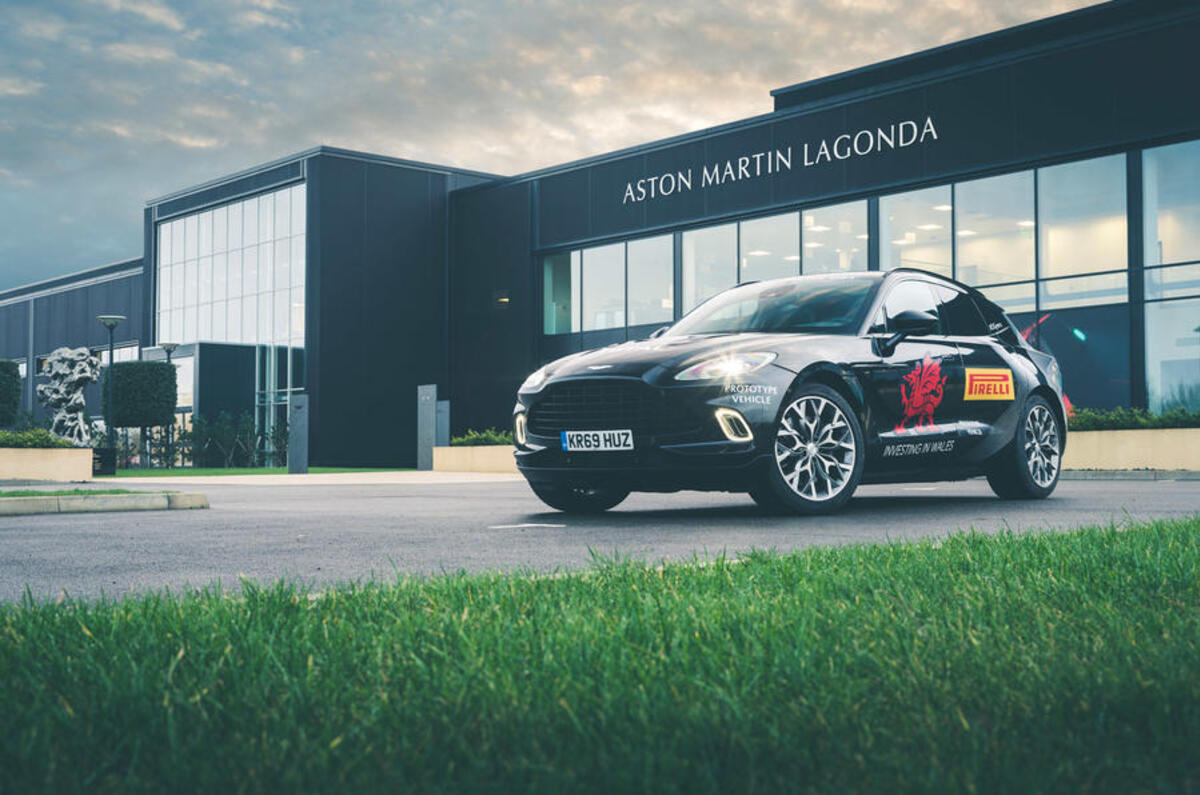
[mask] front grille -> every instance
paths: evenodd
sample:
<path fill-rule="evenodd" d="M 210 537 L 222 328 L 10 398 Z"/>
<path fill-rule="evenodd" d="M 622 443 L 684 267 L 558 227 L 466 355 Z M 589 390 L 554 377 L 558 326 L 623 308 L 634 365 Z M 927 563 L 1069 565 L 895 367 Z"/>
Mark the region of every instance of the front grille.
<path fill-rule="evenodd" d="M 548 385 L 528 413 L 528 428 L 531 433 L 543 436 L 553 436 L 564 430 L 596 430 L 629 429 L 640 434 L 664 435 L 685 432 L 699 424 L 694 413 L 685 406 L 668 405 L 662 393 L 639 381 L 619 379 L 574 379 Z"/>

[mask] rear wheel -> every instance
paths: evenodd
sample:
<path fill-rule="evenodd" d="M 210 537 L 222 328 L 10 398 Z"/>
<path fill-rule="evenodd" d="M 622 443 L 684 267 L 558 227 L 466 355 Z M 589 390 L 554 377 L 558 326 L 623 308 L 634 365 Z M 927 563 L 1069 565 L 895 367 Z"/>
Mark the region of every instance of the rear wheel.
<path fill-rule="evenodd" d="M 534 484 L 530 483 L 532 490 L 545 504 L 557 510 L 568 513 L 581 514 L 601 513 L 619 504 L 628 496 L 630 490 L 608 487 L 598 487 Z"/>
<path fill-rule="evenodd" d="M 988 483 L 1001 499 L 1041 499 L 1050 495 L 1056 487 L 1060 473 L 1062 436 L 1058 418 L 1048 402 L 1042 396 L 1034 395 L 1027 400 L 1014 440 L 996 455 L 987 474 Z"/>
<path fill-rule="evenodd" d="M 810 514 L 830 512 L 839 509 L 850 499 L 861 477 L 864 458 L 863 433 L 858 418 L 846 400 L 833 389 L 821 384 L 803 384 L 792 393 L 776 424 L 771 457 L 761 482 L 750 491 L 750 496 L 766 510 Z"/>

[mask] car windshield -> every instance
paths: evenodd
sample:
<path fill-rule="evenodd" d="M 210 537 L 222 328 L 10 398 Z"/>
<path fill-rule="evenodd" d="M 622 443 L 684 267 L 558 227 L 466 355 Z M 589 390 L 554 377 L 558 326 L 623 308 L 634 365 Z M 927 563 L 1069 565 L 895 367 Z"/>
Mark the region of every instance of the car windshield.
<path fill-rule="evenodd" d="M 820 333 L 843 334 L 856 332 L 878 281 L 866 278 L 823 277 L 803 277 L 750 284 L 725 291 L 702 304 L 669 329 L 667 335 L 680 335 L 753 332 L 774 333 Z"/>

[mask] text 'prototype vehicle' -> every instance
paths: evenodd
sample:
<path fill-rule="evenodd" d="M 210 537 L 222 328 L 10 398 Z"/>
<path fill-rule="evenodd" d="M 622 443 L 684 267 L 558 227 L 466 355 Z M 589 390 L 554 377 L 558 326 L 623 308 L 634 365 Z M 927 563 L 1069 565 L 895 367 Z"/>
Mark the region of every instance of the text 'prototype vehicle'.
<path fill-rule="evenodd" d="M 1046 498 L 1056 488 L 1066 432 L 1060 369 L 1053 357 L 1029 347 L 1000 308 L 969 287 L 921 271 L 897 270 L 889 272 L 804 276 L 736 286 L 716 296 L 650 338 L 560 358 L 531 374 L 519 390 L 514 419 L 517 464 L 537 495 L 551 507 L 570 512 L 595 512 L 614 507 L 632 491 L 720 490 L 748 492 L 763 508 L 808 513 L 831 511 L 847 503 L 858 484 L 955 480 L 984 475 L 1000 498 Z"/>

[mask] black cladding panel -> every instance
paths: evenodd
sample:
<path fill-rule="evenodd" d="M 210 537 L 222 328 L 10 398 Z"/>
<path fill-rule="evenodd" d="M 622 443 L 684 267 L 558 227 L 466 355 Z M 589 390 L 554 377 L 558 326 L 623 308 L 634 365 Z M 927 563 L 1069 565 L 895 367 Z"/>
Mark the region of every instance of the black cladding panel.
<path fill-rule="evenodd" d="M 310 219 L 307 347 L 310 400 L 310 461 L 315 465 L 415 466 L 415 397 L 418 384 L 445 383 L 445 275 L 447 174 L 329 155 L 319 155 L 310 160 L 308 188 Z"/>
<path fill-rule="evenodd" d="M 540 289 L 532 274 L 529 183 L 518 183 L 451 193 L 450 348 L 450 375 L 451 423 L 454 434 L 470 428 L 508 427 L 517 387 L 535 366 L 535 342 L 541 334 Z M 508 296 L 508 303 L 496 300 Z"/>

